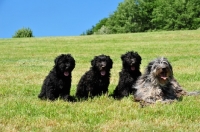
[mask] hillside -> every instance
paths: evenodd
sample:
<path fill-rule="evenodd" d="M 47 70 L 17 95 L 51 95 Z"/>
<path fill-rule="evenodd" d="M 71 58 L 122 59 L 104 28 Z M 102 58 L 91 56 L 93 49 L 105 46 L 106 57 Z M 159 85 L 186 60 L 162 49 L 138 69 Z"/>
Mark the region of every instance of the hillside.
<path fill-rule="evenodd" d="M 0 118 L 0 131 L 81 131 L 154 131 L 200 131 L 199 123 L 200 121 L 200 104 L 200 97 L 185 97 L 182 101 L 174 103 L 170 105 L 162 105 L 160 104 L 141 109 L 138 103 L 134 102 L 131 96 L 120 101 L 109 98 L 105 96 L 82 102 L 70 103 L 59 100 L 54 102 L 42 101 L 37 98 L 43 81 L 46 76 L 53 66 L 55 57 L 63 53 L 69 53 L 76 59 L 76 66 L 73 72 L 71 94 L 74 95 L 77 83 L 82 75 L 89 69 L 91 60 L 94 56 L 102 54 L 109 55 L 113 60 L 113 67 L 111 71 L 111 76 L 109 89 L 109 93 L 112 93 L 118 81 L 118 73 L 122 66 L 120 56 L 126 52 L 133 50 L 138 52 L 142 58 L 141 71 L 143 72 L 148 62 L 157 57 L 164 56 L 170 61 L 173 67 L 175 77 L 184 88 L 189 91 L 200 90 L 200 63 L 199 59 L 200 53 L 200 30 L 184 31 L 155 32 L 128 34 L 104 35 L 81 36 L 71 37 L 57 37 L 35 38 L 0 39 L 0 70 Z"/>

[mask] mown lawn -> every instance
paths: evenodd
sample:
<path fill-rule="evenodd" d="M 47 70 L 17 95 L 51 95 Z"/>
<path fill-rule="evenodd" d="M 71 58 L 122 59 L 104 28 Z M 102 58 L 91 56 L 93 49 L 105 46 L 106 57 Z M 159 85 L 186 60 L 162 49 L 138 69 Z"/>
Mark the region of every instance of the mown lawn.
<path fill-rule="evenodd" d="M 96 55 L 104 54 L 108 55 L 112 58 L 114 63 L 111 72 L 111 76 L 109 90 L 111 94 L 118 82 L 118 73 L 122 66 L 120 56 L 126 52 L 133 50 L 138 52 L 142 58 L 141 71 L 143 71 L 148 62 L 157 57 L 163 56 L 167 57 L 173 67 L 175 77 L 184 88 L 189 91 L 200 90 L 200 30 L 195 31 L 152 32 L 146 33 L 108 35 L 85 36 L 69 37 L 57 37 L 35 38 L 0 39 L 0 127 L 0 131 L 10 132 L 25 131 L 37 131 L 76 132 L 80 131 L 95 132 L 102 132 L 157 131 L 164 131 L 168 132 L 175 131 L 200 131 L 200 97 L 184 97 L 182 101 L 166 105 L 158 104 L 143 108 L 140 108 L 139 104 L 133 101 L 133 97 L 131 96 L 119 101 L 113 99 L 106 96 L 98 97 L 88 101 L 71 103 L 58 100 L 54 102 L 42 101 L 37 98 L 41 88 L 42 83 L 45 77 L 54 65 L 54 58 L 62 53 L 71 53 L 76 61 L 76 66 L 73 72 L 71 95 L 75 95 L 76 86 L 81 76 L 89 69 L 91 60 Z"/>

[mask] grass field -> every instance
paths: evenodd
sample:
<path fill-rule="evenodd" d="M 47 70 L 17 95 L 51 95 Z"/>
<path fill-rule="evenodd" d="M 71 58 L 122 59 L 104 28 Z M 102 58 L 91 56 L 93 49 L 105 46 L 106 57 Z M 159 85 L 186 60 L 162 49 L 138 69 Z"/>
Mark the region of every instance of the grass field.
<path fill-rule="evenodd" d="M 200 131 L 200 97 L 184 97 L 182 101 L 166 105 L 158 104 L 143 108 L 140 108 L 138 103 L 134 102 L 131 96 L 119 101 L 104 96 L 83 102 L 71 103 L 58 100 L 54 102 L 42 101 L 37 98 L 41 88 L 42 83 L 45 77 L 54 65 L 54 58 L 62 53 L 71 53 L 76 61 L 76 66 L 73 72 L 71 95 L 75 95 L 76 86 L 81 76 L 89 69 L 91 60 L 96 55 L 104 54 L 108 55 L 112 58 L 114 63 L 111 72 L 111 76 L 109 89 L 109 93 L 112 93 L 118 81 L 118 73 L 122 66 L 120 56 L 126 52 L 133 50 L 138 52 L 142 58 L 141 71 L 143 71 L 148 62 L 157 57 L 163 56 L 167 57 L 173 67 L 175 77 L 184 88 L 189 91 L 200 90 L 200 30 L 195 31 L 183 31 L 161 32 L 126 34 L 89 36 L 65 37 L 29 38 L 9 39 L 0 39 L 0 127 L 0 131 L 10 132 L 25 131 L 70 132 L 112 132 L 153 131 L 164 131 L 168 132 L 175 131 Z"/>

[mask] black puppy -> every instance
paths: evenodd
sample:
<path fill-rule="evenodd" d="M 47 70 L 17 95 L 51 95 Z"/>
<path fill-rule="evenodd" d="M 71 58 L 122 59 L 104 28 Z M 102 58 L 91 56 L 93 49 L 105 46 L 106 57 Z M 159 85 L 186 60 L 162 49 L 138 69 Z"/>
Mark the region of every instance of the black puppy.
<path fill-rule="evenodd" d="M 140 66 L 142 58 L 141 57 L 138 53 L 133 51 L 130 51 L 126 53 L 122 55 L 121 54 L 122 65 L 122 69 L 120 73 L 119 74 L 119 80 L 118 84 L 115 89 L 113 94 L 114 98 L 120 99 L 124 97 L 129 95 L 130 94 L 134 93 L 134 89 L 132 89 L 132 86 L 136 81 L 141 74 L 140 70 Z"/>
<path fill-rule="evenodd" d="M 108 92 L 108 88 L 110 81 L 110 70 L 112 67 L 113 63 L 112 59 L 108 56 L 104 55 L 98 55 L 100 56 L 95 56 L 93 60 L 91 62 L 92 68 L 91 66 L 90 70 L 85 73 L 81 78 L 77 86 L 76 97 L 77 95 L 78 99 L 86 99 L 89 97 L 99 96 L 100 95 L 105 94 Z"/>
<path fill-rule="evenodd" d="M 72 70 L 75 68 L 75 61 L 73 57 L 69 54 L 62 54 L 55 58 L 55 64 L 53 68 L 45 79 L 43 83 L 41 91 L 39 95 L 37 96 L 41 99 L 48 99 L 53 101 L 59 97 L 62 99 L 70 101 L 72 100 L 72 97 L 70 95 L 71 81 L 72 76 L 71 75 Z"/>

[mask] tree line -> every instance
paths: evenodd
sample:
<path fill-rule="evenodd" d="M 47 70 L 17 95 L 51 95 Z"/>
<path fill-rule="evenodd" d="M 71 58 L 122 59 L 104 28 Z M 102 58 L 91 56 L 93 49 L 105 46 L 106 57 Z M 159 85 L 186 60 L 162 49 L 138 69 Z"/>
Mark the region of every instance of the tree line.
<path fill-rule="evenodd" d="M 93 27 L 80 35 L 103 34 L 109 34 L 126 33 L 145 32 L 149 31 L 170 30 L 194 30 L 200 28 L 200 0 L 124 0 L 123 2 L 119 3 L 119 4 L 116 11 L 107 18 L 104 18 L 98 22 L 95 26 L 91 26 Z"/>

